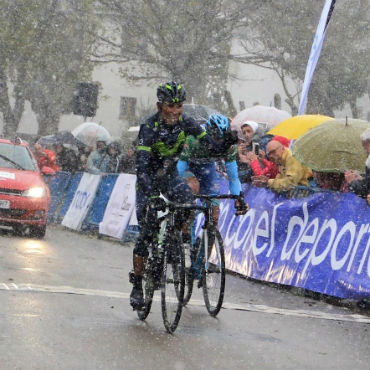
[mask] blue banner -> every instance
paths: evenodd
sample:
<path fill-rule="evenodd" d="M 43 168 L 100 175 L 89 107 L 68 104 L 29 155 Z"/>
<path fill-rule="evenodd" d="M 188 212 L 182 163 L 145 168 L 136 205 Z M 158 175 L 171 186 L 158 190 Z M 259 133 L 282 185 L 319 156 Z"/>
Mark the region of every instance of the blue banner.
<path fill-rule="evenodd" d="M 248 185 L 245 189 L 246 199 L 251 209 L 245 216 L 235 217 L 233 201 L 222 201 L 219 228 L 224 240 L 226 263 L 228 269 L 252 278 L 276 283 L 304 288 L 336 297 L 356 299 L 370 296 L 370 208 L 364 200 L 351 193 L 327 192 L 319 192 L 301 199 L 288 199 L 269 190 Z M 225 182 L 221 189 L 228 189 Z"/>

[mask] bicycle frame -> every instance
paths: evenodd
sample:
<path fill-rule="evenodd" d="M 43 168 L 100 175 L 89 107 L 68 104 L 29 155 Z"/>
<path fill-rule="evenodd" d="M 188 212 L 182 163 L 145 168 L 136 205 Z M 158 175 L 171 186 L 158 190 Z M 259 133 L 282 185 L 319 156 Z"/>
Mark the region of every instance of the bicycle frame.
<path fill-rule="evenodd" d="M 195 197 L 203 202 L 203 206 L 194 206 L 194 209 L 200 210 L 204 214 L 205 218 L 202 228 L 201 234 L 198 236 L 201 237 L 204 235 L 204 246 L 203 251 L 199 247 L 195 261 L 198 261 L 199 258 L 204 258 L 205 262 L 204 263 L 205 270 L 208 271 L 209 265 L 209 231 L 213 232 L 218 228 L 214 221 L 211 214 L 212 206 L 212 200 L 217 199 L 236 199 L 240 200 L 240 196 L 233 195 L 229 194 L 224 194 L 222 195 L 196 195 Z M 197 266 L 193 266 L 193 271 L 195 272 L 199 279 L 201 279 L 201 264 L 197 264 Z M 215 245 L 217 252 L 218 256 L 220 252 L 218 242 L 216 237 L 215 239 Z M 196 237 L 195 234 L 195 230 L 191 233 L 192 237 Z M 195 245 L 195 240 L 193 240 L 191 244 Z"/>

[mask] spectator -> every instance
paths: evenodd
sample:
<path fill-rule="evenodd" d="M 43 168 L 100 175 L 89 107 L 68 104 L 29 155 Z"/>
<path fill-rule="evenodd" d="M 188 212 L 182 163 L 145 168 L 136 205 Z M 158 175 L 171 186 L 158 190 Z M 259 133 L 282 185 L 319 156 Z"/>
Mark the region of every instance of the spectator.
<path fill-rule="evenodd" d="M 55 172 L 59 171 L 59 167 L 57 164 L 57 158 L 53 150 L 43 148 L 39 143 L 35 143 L 34 146 L 34 155 L 38 165 L 38 166 L 41 171 L 43 167 L 47 167 L 51 168 Z"/>
<path fill-rule="evenodd" d="M 79 147 L 79 151 L 77 167 L 77 171 L 83 172 L 87 172 L 87 160 L 89 156 L 92 152 L 93 151 L 93 147 L 89 146 L 82 146 L 84 147 Z"/>
<path fill-rule="evenodd" d="M 279 166 L 279 174 L 273 179 L 269 179 L 266 175 L 256 176 L 252 179 L 253 185 L 261 187 L 267 187 L 275 191 L 280 192 L 289 190 L 299 185 L 307 186 L 309 177 L 312 177 L 312 171 L 298 162 L 292 155 L 291 151 L 279 141 L 275 140 L 271 140 L 267 145 L 266 150 L 268 159 Z"/>
<path fill-rule="evenodd" d="M 56 144 L 55 149 L 57 160 L 57 165 L 59 166 L 60 170 L 70 172 L 74 172 L 76 171 L 78 166 L 77 161 L 77 156 L 74 150 L 68 147 L 68 144 L 65 144 L 60 143 Z"/>
<path fill-rule="evenodd" d="M 106 168 L 106 172 L 111 173 L 117 173 L 119 168 L 121 150 L 120 148 L 120 144 L 117 142 L 113 142 L 108 145 L 107 149 L 108 157 L 109 155 L 109 160 Z"/>
<path fill-rule="evenodd" d="M 318 187 L 322 189 L 332 190 L 335 191 L 348 192 L 349 188 L 344 176 L 344 173 L 330 172 L 325 172 L 313 171 L 313 177 Z"/>
<path fill-rule="evenodd" d="M 349 185 L 350 190 L 359 196 L 367 199 L 368 203 L 370 202 L 370 198 L 369 194 L 370 190 L 370 128 L 367 128 L 360 136 L 362 144 L 364 150 L 368 156 L 365 165 L 365 173 L 362 177 L 357 171 L 351 170 L 347 170 L 344 175 L 346 180 Z"/>
<path fill-rule="evenodd" d="M 99 174 L 105 177 L 107 172 L 107 167 L 109 160 L 109 155 L 107 151 L 107 147 L 108 143 L 106 138 L 100 137 L 98 136 L 96 140 L 96 150 L 92 152 L 89 156 L 87 160 L 87 172 L 94 174 Z"/>
<path fill-rule="evenodd" d="M 278 165 L 270 161 L 266 158 L 265 151 L 260 148 L 259 150 L 259 154 L 251 163 L 251 167 L 254 175 L 257 176 L 265 175 L 269 178 L 275 178 L 279 171 Z M 273 140 L 278 141 L 286 147 L 289 147 L 290 140 L 284 137 L 280 136 L 271 136 L 270 140 L 266 142 L 266 146 L 269 141 Z"/>
<path fill-rule="evenodd" d="M 252 160 L 256 159 L 256 156 L 253 151 L 252 144 L 252 139 L 254 135 L 258 128 L 258 124 L 253 121 L 245 121 L 241 126 L 241 130 L 243 134 L 243 138 L 239 140 L 238 145 L 238 156 L 237 160 L 239 176 L 241 182 L 243 183 L 251 181 L 252 172 L 251 165 Z"/>
<path fill-rule="evenodd" d="M 136 142 L 134 141 L 131 146 L 127 149 L 127 152 L 122 154 L 120 158 L 119 168 L 118 172 L 122 173 L 135 174 L 136 174 Z"/>

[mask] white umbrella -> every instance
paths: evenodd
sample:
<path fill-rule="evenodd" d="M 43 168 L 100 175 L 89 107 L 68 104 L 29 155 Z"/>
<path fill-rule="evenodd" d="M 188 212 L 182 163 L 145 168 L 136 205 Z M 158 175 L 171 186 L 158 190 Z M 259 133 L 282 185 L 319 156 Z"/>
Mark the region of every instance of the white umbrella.
<path fill-rule="evenodd" d="M 275 107 L 259 105 L 256 105 L 249 108 L 247 108 L 238 113 L 232 120 L 231 125 L 232 129 L 237 130 L 242 137 L 240 128 L 243 123 L 248 120 L 257 122 L 263 132 L 267 131 L 277 124 L 292 116 L 286 111 L 275 108 Z"/>
<path fill-rule="evenodd" d="M 98 138 L 104 139 L 107 143 L 111 142 L 111 136 L 109 132 L 104 127 L 97 124 L 93 122 L 84 122 L 75 128 L 72 132 L 76 139 L 77 139 L 83 143 L 88 146 L 95 146 L 96 140 Z"/>

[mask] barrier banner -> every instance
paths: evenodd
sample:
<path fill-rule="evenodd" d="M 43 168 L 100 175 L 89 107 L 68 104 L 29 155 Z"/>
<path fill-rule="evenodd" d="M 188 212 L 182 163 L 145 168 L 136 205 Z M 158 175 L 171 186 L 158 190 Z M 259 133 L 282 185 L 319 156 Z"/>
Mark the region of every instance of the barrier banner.
<path fill-rule="evenodd" d="M 79 183 L 77 190 L 74 195 L 73 199 L 63 219 L 62 224 L 64 226 L 76 230 L 80 230 L 84 219 L 86 216 L 94 198 L 100 181 L 100 175 L 96 175 L 88 173 L 84 173 Z"/>
<path fill-rule="evenodd" d="M 59 171 L 53 176 L 48 178 L 46 182 L 49 187 L 51 196 L 50 198 L 50 202 L 48 216 L 48 223 L 53 222 L 55 218 L 55 214 L 58 207 L 60 205 L 70 183 L 71 177 L 71 173 L 63 171 Z"/>
<path fill-rule="evenodd" d="M 342 298 L 358 299 L 370 296 L 370 208 L 364 200 L 351 193 L 327 192 L 319 192 L 304 198 L 289 199 L 263 188 L 256 188 L 248 184 L 245 188 L 246 201 L 250 204 L 250 210 L 245 216 L 235 217 L 233 201 L 226 200 L 221 203 L 221 211 L 219 226 L 225 246 L 226 267 L 233 271 L 256 279 L 304 288 L 325 294 Z M 225 184 L 221 188 L 226 189 Z"/>
<path fill-rule="evenodd" d="M 132 212 L 135 207 L 136 192 L 135 188 L 136 182 L 136 176 L 129 174 L 120 174 L 116 182 L 108 202 L 102 222 L 99 225 L 99 233 L 113 237 L 118 239 L 122 239 L 125 230 L 132 214 Z"/>
<path fill-rule="evenodd" d="M 100 223 L 103 219 L 106 207 L 118 176 L 118 174 L 108 174 L 102 177 L 98 188 L 96 196 L 91 207 L 91 210 L 87 218 L 85 219 L 84 223 L 88 222 L 89 226 L 98 227 Z"/>
<path fill-rule="evenodd" d="M 130 226 L 138 226 L 138 223 L 136 211 L 136 207 L 134 207 L 129 223 Z"/>

